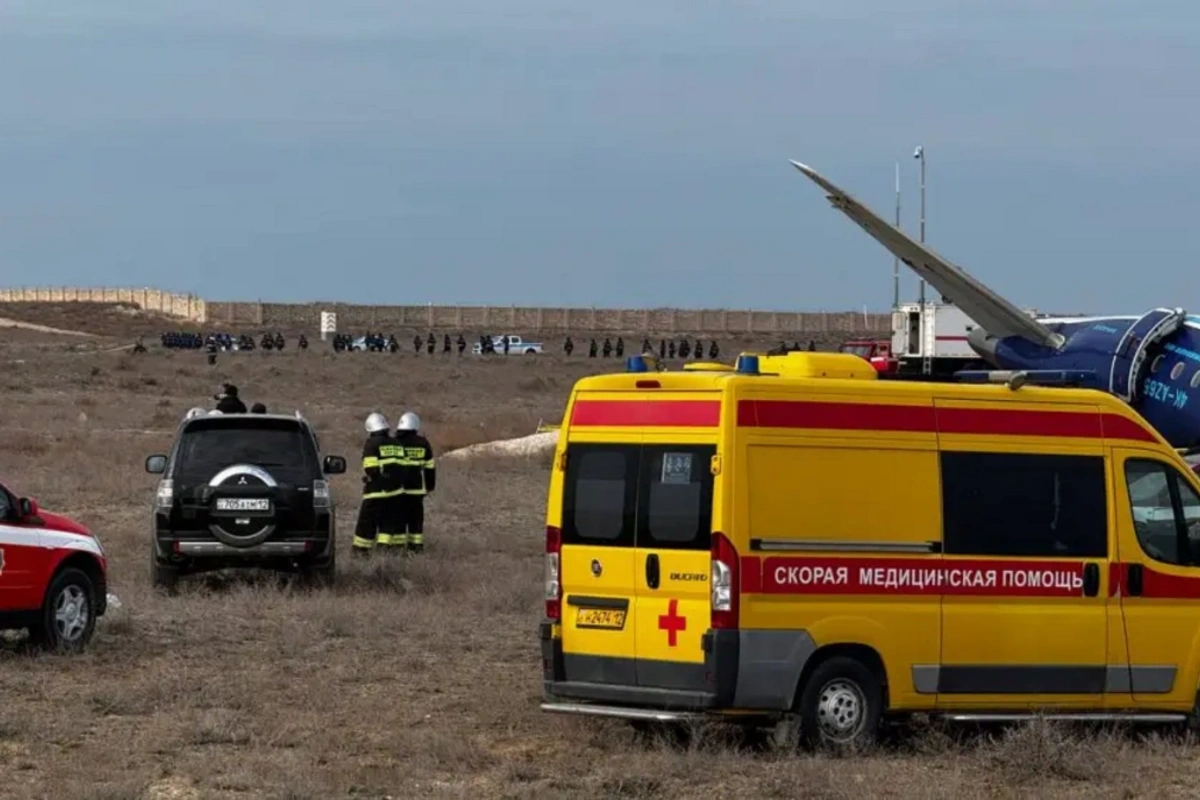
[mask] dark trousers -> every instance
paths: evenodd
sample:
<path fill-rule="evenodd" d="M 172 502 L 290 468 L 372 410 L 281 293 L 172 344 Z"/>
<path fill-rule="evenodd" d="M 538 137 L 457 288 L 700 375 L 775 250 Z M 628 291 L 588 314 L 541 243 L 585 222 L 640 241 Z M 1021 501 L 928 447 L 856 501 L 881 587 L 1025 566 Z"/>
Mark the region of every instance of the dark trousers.
<path fill-rule="evenodd" d="M 400 509 L 400 523 L 407 536 L 407 543 L 410 550 L 417 551 L 423 550 L 424 541 L 423 536 L 424 508 L 423 506 L 425 495 L 402 495 L 398 498 Z"/>
<path fill-rule="evenodd" d="M 353 547 L 362 550 L 368 550 L 374 547 L 376 540 L 376 536 L 380 526 L 383 509 L 383 501 L 375 498 L 363 498 L 361 502 L 353 540 Z"/>
<path fill-rule="evenodd" d="M 403 548 L 409 544 L 409 538 L 405 528 L 404 509 L 404 495 L 398 495 L 378 500 L 380 505 L 378 545 L 390 548 Z"/>

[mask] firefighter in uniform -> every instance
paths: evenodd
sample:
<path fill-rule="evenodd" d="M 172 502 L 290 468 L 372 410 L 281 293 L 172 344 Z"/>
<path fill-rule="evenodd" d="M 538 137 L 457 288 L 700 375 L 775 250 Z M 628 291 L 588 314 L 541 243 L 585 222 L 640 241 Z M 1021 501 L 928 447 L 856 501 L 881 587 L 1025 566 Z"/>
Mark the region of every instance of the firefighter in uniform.
<path fill-rule="evenodd" d="M 434 490 L 436 482 L 436 469 L 433 450 L 428 440 L 419 433 L 420 420 L 414 412 L 405 412 L 397 425 L 394 443 L 404 452 L 398 463 L 401 467 L 400 481 L 403 487 L 402 493 L 399 497 L 401 534 L 405 536 L 409 552 L 418 553 L 423 551 L 424 498 Z"/>
<path fill-rule="evenodd" d="M 362 461 L 363 487 L 360 508 L 352 544 L 353 551 L 359 555 L 365 555 L 377 544 L 391 544 L 393 539 L 392 532 L 388 528 L 394 526 L 387 513 L 389 506 L 400 493 L 400 471 L 391 463 L 380 463 L 384 458 L 385 448 L 392 443 L 387 419 L 381 413 L 375 412 L 368 416 L 365 425 L 368 435 L 364 444 Z"/>

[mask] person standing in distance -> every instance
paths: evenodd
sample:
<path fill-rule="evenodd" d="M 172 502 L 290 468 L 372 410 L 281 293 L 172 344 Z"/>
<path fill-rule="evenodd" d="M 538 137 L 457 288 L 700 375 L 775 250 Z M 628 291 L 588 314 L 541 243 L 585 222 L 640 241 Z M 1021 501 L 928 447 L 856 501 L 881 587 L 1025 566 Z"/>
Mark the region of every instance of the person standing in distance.
<path fill-rule="evenodd" d="M 238 396 L 238 390 L 236 386 L 228 383 L 222 385 L 222 391 L 218 394 L 214 395 L 214 399 L 218 401 L 215 408 L 223 413 L 246 413 L 247 410 L 245 405 Z"/>
<path fill-rule="evenodd" d="M 382 413 L 374 412 L 366 418 L 365 427 L 368 434 L 363 447 L 362 467 L 363 473 L 363 487 L 359 512 L 351 548 L 356 555 L 365 556 L 374 548 L 377 538 L 386 540 L 390 544 L 390 531 L 380 531 L 385 522 L 385 511 L 388 500 L 399 494 L 399 471 L 388 464 L 381 464 L 381 450 L 390 440 L 389 423 Z"/>
<path fill-rule="evenodd" d="M 400 458 L 402 491 L 399 500 L 401 532 L 406 534 L 409 552 L 422 553 L 424 544 L 423 530 L 425 497 L 436 488 L 436 468 L 433 450 L 427 439 L 420 434 L 420 420 L 414 412 L 405 412 L 401 417 L 397 426 L 394 443 L 403 448 L 403 454 Z"/>

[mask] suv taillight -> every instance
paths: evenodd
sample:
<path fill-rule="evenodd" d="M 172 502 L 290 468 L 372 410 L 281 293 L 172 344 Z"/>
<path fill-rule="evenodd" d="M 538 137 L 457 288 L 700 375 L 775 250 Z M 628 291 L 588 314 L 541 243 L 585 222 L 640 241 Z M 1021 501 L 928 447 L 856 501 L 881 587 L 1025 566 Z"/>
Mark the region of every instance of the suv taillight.
<path fill-rule="evenodd" d="M 739 622 L 739 568 L 737 552 L 728 538 L 715 531 L 712 535 L 711 558 L 711 625 L 712 629 L 737 629 Z"/>
<path fill-rule="evenodd" d="M 173 504 L 173 480 L 169 479 L 162 479 L 159 483 L 157 488 L 155 506 L 157 511 L 169 512 Z"/>
<path fill-rule="evenodd" d="M 314 480 L 312 486 L 313 508 L 324 508 L 326 509 L 330 507 L 330 493 L 328 483 L 323 480 Z"/>
<path fill-rule="evenodd" d="M 545 611 L 547 619 L 556 620 L 561 619 L 561 586 L 560 563 L 562 539 L 561 531 L 558 527 L 546 526 L 545 567 Z"/>

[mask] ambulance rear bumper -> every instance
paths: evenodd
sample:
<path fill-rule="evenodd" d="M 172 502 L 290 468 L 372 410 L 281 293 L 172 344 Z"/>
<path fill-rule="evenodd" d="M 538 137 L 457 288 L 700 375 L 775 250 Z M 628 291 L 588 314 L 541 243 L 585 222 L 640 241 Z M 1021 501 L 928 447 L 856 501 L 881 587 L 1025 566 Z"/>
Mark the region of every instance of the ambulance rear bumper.
<path fill-rule="evenodd" d="M 544 678 L 544 711 L 644 718 L 641 712 L 648 710 L 674 713 L 727 711 L 778 712 L 791 710 L 803 667 L 817 647 L 805 631 L 749 630 L 708 630 L 703 636 L 704 663 L 691 663 L 612 658 L 565 653 L 552 623 L 543 622 L 540 632 Z"/>

